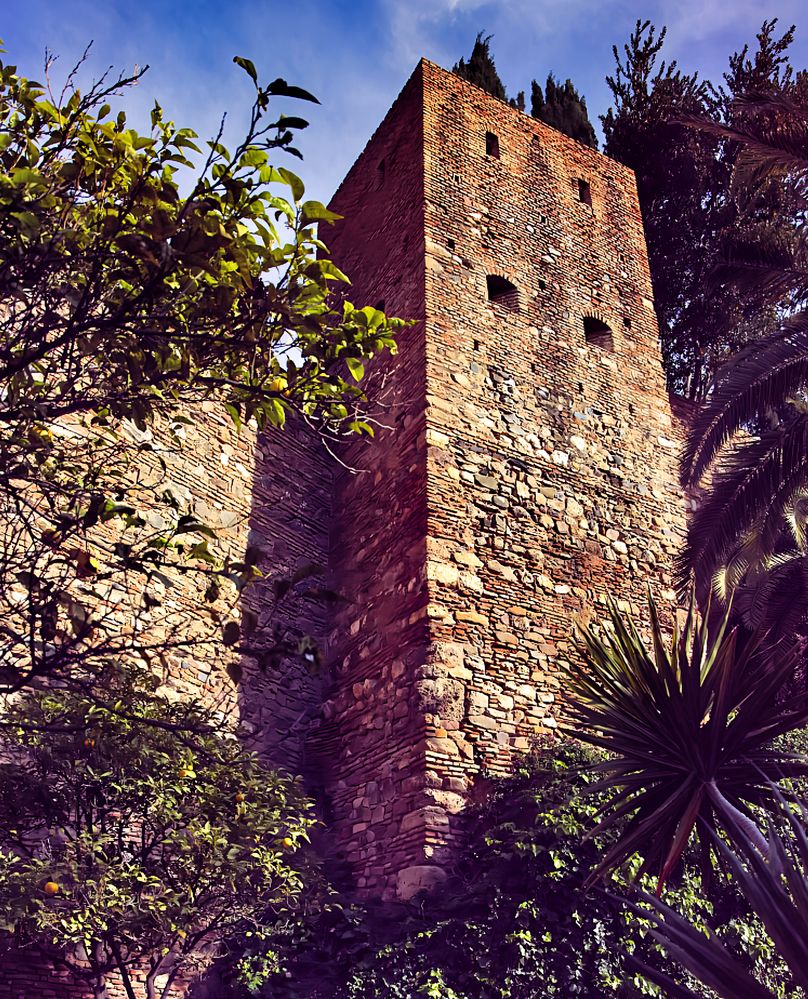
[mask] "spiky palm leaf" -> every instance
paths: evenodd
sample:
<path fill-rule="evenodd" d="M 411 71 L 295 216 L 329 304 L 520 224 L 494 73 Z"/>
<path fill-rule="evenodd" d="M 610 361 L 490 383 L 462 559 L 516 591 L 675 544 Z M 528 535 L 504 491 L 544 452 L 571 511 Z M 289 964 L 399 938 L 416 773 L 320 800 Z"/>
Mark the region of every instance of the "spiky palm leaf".
<path fill-rule="evenodd" d="M 682 586 L 692 573 L 707 580 L 730 559 L 739 539 L 763 515 L 776 522 L 794 496 L 808 484 L 808 457 L 804 414 L 792 411 L 775 430 L 760 431 L 771 414 L 791 410 L 790 403 L 801 400 L 808 388 L 808 239 L 804 218 L 808 202 L 808 105 L 781 95 L 753 94 L 736 104 L 735 128 L 693 119 L 696 127 L 740 145 L 732 184 L 739 203 L 746 201 L 750 218 L 742 232 L 728 234 L 725 263 L 715 278 L 732 281 L 751 294 L 756 304 L 787 309 L 788 315 L 779 330 L 745 347 L 717 372 L 705 405 L 692 424 L 681 462 L 682 485 L 695 486 L 728 450 L 730 458 L 719 462 L 709 487 L 709 498 L 693 519 L 678 578 Z M 787 199 L 793 220 L 792 227 L 773 230 L 767 223 L 767 200 Z M 752 440 L 737 440 L 739 430 L 752 435 Z"/>
<path fill-rule="evenodd" d="M 808 760 L 768 745 L 776 736 L 808 723 L 808 692 L 802 692 L 783 703 L 776 696 L 793 672 L 796 653 L 788 650 L 774 664 L 763 654 L 761 635 L 741 645 L 736 631 L 727 629 L 727 616 L 711 631 L 697 613 L 692 600 L 681 630 L 676 626 L 668 643 L 653 599 L 649 596 L 652 643 L 649 649 L 630 617 L 625 619 L 613 602 L 609 604 L 610 629 L 601 636 L 590 626 L 579 633 L 586 666 L 567 671 L 569 734 L 606 751 L 607 757 L 593 767 L 600 777 L 591 790 L 612 792 L 603 807 L 595 834 L 619 829 L 618 837 L 593 874 L 594 879 L 618 867 L 638 852 L 643 857 L 640 873 L 656 870 L 659 889 L 677 866 L 694 830 L 707 851 L 719 829 L 745 824 L 749 838 L 756 837 L 752 808 L 773 808 L 772 782 L 808 776 Z"/>
<path fill-rule="evenodd" d="M 781 808 L 791 836 L 788 844 L 773 826 L 769 831 L 766 854 L 751 850 L 732 850 L 719 840 L 716 845 L 732 878 L 764 924 L 781 958 L 788 964 L 793 984 L 808 993 L 808 839 L 806 835 L 804 810 L 799 815 L 787 808 Z M 707 936 L 658 899 L 646 894 L 643 898 L 647 907 L 631 906 L 637 914 L 653 922 L 652 937 L 694 976 L 724 999 L 774 999 L 774 993 L 755 980 L 741 963 L 713 936 Z M 665 989 L 665 994 L 676 999 L 694 999 L 696 994 L 660 971 L 630 957 L 631 964 L 648 979 Z"/>

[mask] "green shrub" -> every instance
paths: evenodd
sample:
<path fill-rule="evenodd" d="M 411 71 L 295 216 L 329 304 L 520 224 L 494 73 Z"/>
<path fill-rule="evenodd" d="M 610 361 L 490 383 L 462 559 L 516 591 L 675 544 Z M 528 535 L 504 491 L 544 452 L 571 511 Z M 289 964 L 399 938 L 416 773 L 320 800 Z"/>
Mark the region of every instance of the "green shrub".
<path fill-rule="evenodd" d="M 626 953 L 634 951 L 646 962 L 682 977 L 621 901 L 627 882 L 615 878 L 609 892 L 596 888 L 584 892 L 584 883 L 608 846 L 602 838 L 588 838 L 598 806 L 597 796 L 583 794 L 588 779 L 577 770 L 591 753 L 572 743 L 557 743 L 537 748 L 516 777 L 496 782 L 486 804 L 467 813 L 467 845 L 444 891 L 428 901 L 376 908 L 342 905 L 335 895 L 318 916 L 290 933 L 290 946 L 280 975 L 272 976 L 260 995 L 268 999 L 305 996 L 344 999 L 526 999 L 544 997 L 660 996 L 661 990 L 627 968 Z M 721 878 L 703 887 L 694 864 L 665 891 L 665 900 L 698 926 L 713 928 L 777 994 L 784 996 L 786 976 L 763 929 Z M 687 982 L 698 995 L 710 995 L 692 979 Z"/>

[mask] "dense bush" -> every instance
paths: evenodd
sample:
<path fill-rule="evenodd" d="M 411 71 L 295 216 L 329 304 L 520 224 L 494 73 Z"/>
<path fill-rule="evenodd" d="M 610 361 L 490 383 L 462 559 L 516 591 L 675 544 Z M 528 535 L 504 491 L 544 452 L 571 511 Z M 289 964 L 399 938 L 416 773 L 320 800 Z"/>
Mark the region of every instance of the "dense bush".
<path fill-rule="evenodd" d="M 515 777 L 496 783 L 485 805 L 468 812 L 467 846 L 444 892 L 424 905 L 423 900 L 376 910 L 341 904 L 336 894 L 312 922 L 289 928 L 289 945 L 281 957 L 282 972 L 271 976 L 259 994 L 266 999 L 300 996 L 346 999 L 491 999 L 543 997 L 660 996 L 661 991 L 632 970 L 627 955 L 634 951 L 642 960 L 682 977 L 623 904 L 627 882 L 615 879 L 608 889 L 583 890 L 586 880 L 604 853 L 604 841 L 586 837 L 598 806 L 597 797 L 582 794 L 587 779 L 577 769 L 589 753 L 573 744 L 538 748 Z M 703 887 L 694 868 L 668 886 L 664 898 L 698 926 L 712 927 L 778 995 L 785 996 L 785 975 L 762 928 L 721 880 Z M 687 982 L 697 994 L 708 995 L 695 981 Z"/>

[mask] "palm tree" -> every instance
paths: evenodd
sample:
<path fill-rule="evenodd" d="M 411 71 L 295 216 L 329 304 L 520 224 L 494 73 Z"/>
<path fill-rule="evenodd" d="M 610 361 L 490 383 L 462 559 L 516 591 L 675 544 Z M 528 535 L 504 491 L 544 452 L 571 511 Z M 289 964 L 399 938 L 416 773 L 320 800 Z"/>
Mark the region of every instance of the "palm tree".
<path fill-rule="evenodd" d="M 760 634 L 740 644 L 737 629 L 729 630 L 726 613 L 717 626 L 704 623 L 692 600 L 681 629 L 676 625 L 668 642 L 654 602 L 649 593 L 651 640 L 649 648 L 630 618 L 624 618 L 614 603 L 609 603 L 609 628 L 600 633 L 590 626 L 579 634 L 586 664 L 567 671 L 569 735 L 605 750 L 607 755 L 591 767 L 600 777 L 590 790 L 609 792 L 595 834 L 613 830 L 618 836 L 594 872 L 592 880 L 616 868 L 639 852 L 643 859 L 639 872 L 656 871 L 659 890 L 677 866 L 694 832 L 701 843 L 703 869 L 710 867 L 710 853 L 720 832 L 743 838 L 743 844 L 765 849 L 765 841 L 754 820 L 756 810 L 778 810 L 778 781 L 808 777 L 808 759 L 770 745 L 777 736 L 808 724 L 808 690 L 782 700 L 777 697 L 793 670 L 797 651 L 792 647 L 773 662 L 767 654 Z"/>
<path fill-rule="evenodd" d="M 743 236 L 728 239 L 726 263 L 719 278 L 736 281 L 759 307 L 787 301 L 787 316 L 775 332 L 747 346 L 718 371 L 707 401 L 690 429 L 681 464 L 682 485 L 696 487 L 709 476 L 708 495 L 692 518 L 677 576 L 683 588 L 694 575 L 703 600 L 716 576 L 731 588 L 751 580 L 754 587 L 769 570 L 778 570 L 761 597 L 782 590 L 781 579 L 808 596 L 805 551 L 798 536 L 791 545 L 796 510 L 808 494 L 808 232 L 808 95 L 798 99 L 757 95 L 738 103 L 736 127 L 729 128 L 698 120 L 697 126 L 741 145 L 734 176 L 736 194 L 746 199 L 750 216 L 764 216 L 767 199 L 774 188 L 778 198 L 790 199 L 794 228 L 773 230 L 753 220 Z"/>

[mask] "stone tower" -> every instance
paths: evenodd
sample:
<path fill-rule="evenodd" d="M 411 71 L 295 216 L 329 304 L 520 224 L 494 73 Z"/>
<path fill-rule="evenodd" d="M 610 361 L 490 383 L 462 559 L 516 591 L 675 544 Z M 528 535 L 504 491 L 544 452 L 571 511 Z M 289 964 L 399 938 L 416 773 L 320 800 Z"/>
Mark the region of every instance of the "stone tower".
<path fill-rule="evenodd" d="M 324 236 L 336 261 L 353 279 L 352 298 L 419 321 L 401 337 L 400 354 L 372 377 L 381 428 L 372 448 L 352 447 L 334 481 L 330 572 L 349 601 L 338 613 L 329 641 L 336 682 L 310 746 L 324 764 L 335 835 L 366 894 L 403 897 L 440 882 L 469 790 L 480 771 L 501 773 L 536 734 L 555 728 L 560 686 L 557 665 L 576 654 L 571 635 L 574 619 L 600 615 L 607 593 L 627 602 L 640 617 L 645 583 L 664 595 L 685 509 L 675 485 L 675 438 L 663 375 L 641 216 L 633 172 L 426 61 L 422 61 L 335 195 L 331 207 L 345 218 Z"/>

